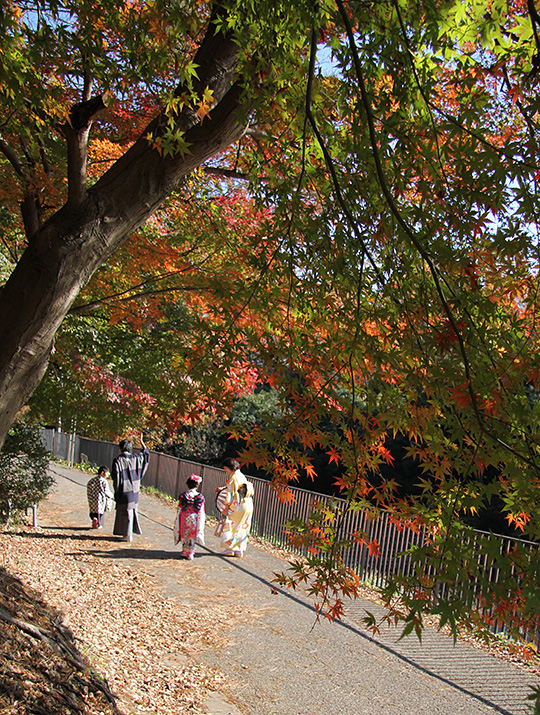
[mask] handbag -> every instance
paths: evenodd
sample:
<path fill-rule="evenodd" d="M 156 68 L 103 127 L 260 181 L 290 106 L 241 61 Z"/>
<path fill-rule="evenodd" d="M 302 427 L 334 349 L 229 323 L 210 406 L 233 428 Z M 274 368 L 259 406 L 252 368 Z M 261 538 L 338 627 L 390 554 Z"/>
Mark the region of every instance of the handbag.
<path fill-rule="evenodd" d="M 227 540 L 231 538 L 232 534 L 232 523 L 230 519 L 226 518 L 222 518 L 218 523 L 214 532 L 214 535 L 221 538 L 223 540 Z"/>

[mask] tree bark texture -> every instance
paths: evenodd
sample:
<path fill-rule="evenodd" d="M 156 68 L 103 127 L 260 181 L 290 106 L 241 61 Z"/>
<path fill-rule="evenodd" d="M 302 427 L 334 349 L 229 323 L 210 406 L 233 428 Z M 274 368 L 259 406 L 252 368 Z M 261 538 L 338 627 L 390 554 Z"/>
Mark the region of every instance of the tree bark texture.
<path fill-rule="evenodd" d="M 245 129 L 245 112 L 240 114 L 242 89 L 234 83 L 238 47 L 225 35 L 215 35 L 211 26 L 195 57 L 199 76 L 196 88 L 201 93 L 207 87 L 213 90 L 216 103 L 210 115 L 201 123 L 193 108 L 186 108 L 178 115 L 177 126 L 190 146 L 186 155 L 161 156 L 145 137 L 151 132 L 158 136 L 165 118 L 159 115 L 145 130 L 138 141 L 87 192 L 81 193 L 79 202 L 73 200 L 78 192 L 73 192 L 68 203 L 36 232 L 0 295 L 0 445 L 17 413 L 26 402 L 44 375 L 53 346 L 55 333 L 79 292 L 96 270 L 159 206 L 181 179 L 207 159 L 238 139 Z"/>

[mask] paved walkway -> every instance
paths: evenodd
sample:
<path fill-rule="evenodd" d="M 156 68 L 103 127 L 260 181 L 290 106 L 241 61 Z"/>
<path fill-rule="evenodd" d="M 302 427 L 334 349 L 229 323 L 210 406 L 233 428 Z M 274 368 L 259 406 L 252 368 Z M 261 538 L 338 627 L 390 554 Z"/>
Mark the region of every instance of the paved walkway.
<path fill-rule="evenodd" d="M 398 642 L 399 632 L 389 631 L 375 638 L 361 626 L 364 609 L 381 612 L 372 602 L 355 601 L 343 622 L 316 622 L 312 601 L 271 584 L 274 572 L 285 570 L 286 563 L 250 543 L 245 560 L 221 557 L 218 541 L 207 528 L 207 547 L 198 547 L 194 562 L 185 562 L 185 578 L 180 582 L 166 565 L 179 554 L 172 544 L 173 508 L 143 493 L 140 500 L 139 513 L 143 535 L 134 537 L 134 542 L 97 554 L 154 575 L 164 594 L 175 597 L 188 608 L 202 602 L 215 603 L 235 611 L 241 609 L 245 617 L 230 630 L 228 645 L 218 653 L 209 648 L 199 659 L 224 671 L 231 685 L 226 694 L 213 696 L 206 702 L 210 715 L 486 715 L 490 714 L 515 715 L 530 713 L 526 698 L 538 678 L 474 648 L 430 630 L 425 633 L 421 646 L 413 636 Z M 58 487 L 38 514 L 39 526 L 77 526 L 88 523 L 85 486 L 89 476 L 52 464 Z M 110 514 L 102 537 L 106 538 L 113 526 Z"/>

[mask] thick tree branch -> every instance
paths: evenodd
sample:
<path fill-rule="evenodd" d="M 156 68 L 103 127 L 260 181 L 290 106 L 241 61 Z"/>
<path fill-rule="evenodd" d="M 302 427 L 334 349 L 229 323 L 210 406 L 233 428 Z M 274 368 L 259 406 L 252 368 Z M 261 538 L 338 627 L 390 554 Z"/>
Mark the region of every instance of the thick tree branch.
<path fill-rule="evenodd" d="M 68 197 L 67 204 L 73 207 L 77 207 L 84 201 L 87 191 L 86 185 L 87 171 L 87 152 L 88 140 L 90 127 L 77 131 L 69 127 L 64 127 L 64 133 L 67 144 L 67 164 L 68 186 Z"/>
<path fill-rule="evenodd" d="M 203 171 L 207 174 L 226 177 L 245 181 L 249 180 L 249 175 L 239 171 L 222 167 L 212 166 L 203 166 Z"/>
<path fill-rule="evenodd" d="M 527 0 L 527 7 L 530 18 L 536 45 L 537 49 L 537 56 L 540 51 L 540 38 L 538 30 L 540 26 L 540 15 L 539 15 L 535 5 L 534 0 Z"/>
<path fill-rule="evenodd" d="M 39 204 L 35 196 L 31 195 L 27 195 L 21 203 L 21 213 L 23 220 L 26 236 L 29 241 L 36 235 L 40 227 L 39 208 Z"/>
<path fill-rule="evenodd" d="M 252 138 L 256 140 L 267 141 L 275 141 L 276 137 L 266 132 L 250 127 L 248 127 L 245 132 L 244 135 Z"/>
<path fill-rule="evenodd" d="M 68 205 L 75 207 L 80 205 L 85 199 L 87 190 L 86 186 L 87 170 L 87 150 L 89 134 L 93 118 L 101 111 L 106 108 L 105 95 L 100 95 L 74 105 L 71 110 L 68 122 L 60 128 L 66 139 L 67 145 L 68 185 Z M 89 87 L 85 86 L 85 90 L 89 92 Z"/>
<path fill-rule="evenodd" d="M 82 97 L 82 101 L 86 101 L 90 100 L 93 84 L 93 80 L 86 69 L 84 72 L 83 90 Z"/>
<path fill-rule="evenodd" d="M 74 105 L 70 111 L 69 120 L 69 125 L 76 131 L 81 131 L 89 127 L 93 119 L 98 113 L 107 108 L 108 94 L 101 94 L 92 98 Z"/>

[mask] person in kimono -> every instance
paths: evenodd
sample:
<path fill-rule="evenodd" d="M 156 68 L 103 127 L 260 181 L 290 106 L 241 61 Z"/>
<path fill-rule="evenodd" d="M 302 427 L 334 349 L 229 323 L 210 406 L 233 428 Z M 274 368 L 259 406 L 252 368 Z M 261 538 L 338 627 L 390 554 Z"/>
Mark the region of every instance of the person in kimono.
<path fill-rule="evenodd" d="M 120 453 L 113 461 L 111 472 L 113 482 L 114 496 L 116 504 L 116 513 L 113 531 L 113 535 L 120 536 L 122 541 L 132 542 L 133 534 L 142 534 L 138 519 L 138 507 L 140 484 L 148 467 L 150 453 L 143 441 L 142 433 L 140 439 L 142 450 L 140 454 L 133 454 L 133 441 L 125 439 L 121 440 L 119 444 Z"/>
<path fill-rule="evenodd" d="M 102 529 L 104 524 L 104 513 L 110 510 L 114 496 L 108 481 L 109 469 L 105 466 L 99 467 L 97 475 L 91 478 L 87 484 L 87 496 L 89 508 L 89 516 L 92 522 L 92 529 Z"/>
<path fill-rule="evenodd" d="M 204 545 L 205 509 L 205 498 L 198 490 L 202 482 L 202 477 L 192 474 L 186 483 L 188 489 L 180 495 L 177 514 L 174 527 L 174 536 L 175 544 L 181 542 L 182 546 L 180 557 L 184 559 L 193 560 L 196 544 Z"/>
<path fill-rule="evenodd" d="M 228 458 L 221 464 L 227 476 L 226 488 L 227 492 L 222 516 L 226 521 L 227 527 L 222 532 L 220 537 L 222 544 L 225 548 L 223 554 L 228 556 L 243 557 L 247 546 L 251 525 L 253 509 L 253 486 L 240 470 L 240 464 L 236 459 Z"/>

